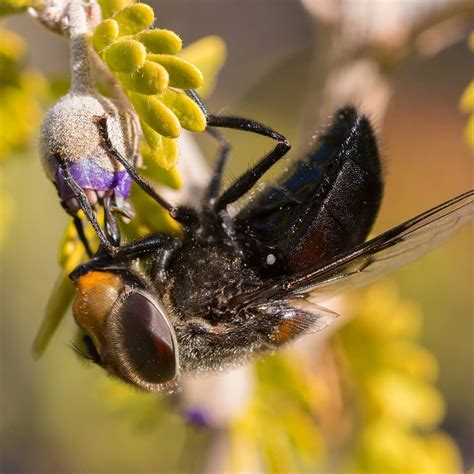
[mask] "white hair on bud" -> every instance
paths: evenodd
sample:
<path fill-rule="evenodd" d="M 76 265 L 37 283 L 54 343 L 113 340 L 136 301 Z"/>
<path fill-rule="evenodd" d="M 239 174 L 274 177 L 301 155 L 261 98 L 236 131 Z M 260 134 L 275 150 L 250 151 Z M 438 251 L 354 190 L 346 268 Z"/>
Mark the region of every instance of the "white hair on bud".
<path fill-rule="evenodd" d="M 88 43 L 88 17 L 82 0 L 71 0 L 68 5 L 68 29 L 70 37 L 72 83 L 70 92 L 56 103 L 46 114 L 41 127 L 39 146 L 42 163 L 48 178 L 54 181 L 58 165 L 55 155 L 59 153 L 68 163 L 77 162 L 85 158 L 93 159 L 101 168 L 111 171 L 124 169 L 121 165 L 106 152 L 97 124 L 97 118 L 106 117 L 109 138 L 117 151 L 133 164 L 138 155 L 139 135 L 139 125 L 136 117 L 129 109 L 125 109 L 122 104 L 100 95 L 95 89 L 91 61 L 92 52 Z"/>
<path fill-rule="evenodd" d="M 119 163 L 110 157 L 104 147 L 96 121 L 97 117 L 107 116 L 108 133 L 112 143 L 119 153 L 132 163 L 137 153 L 135 136 L 137 132 L 134 122 L 129 114 L 124 112 L 111 100 L 96 94 L 83 95 L 71 92 L 58 101 L 45 115 L 41 128 L 39 147 L 43 166 L 49 178 L 54 180 L 57 167 L 57 162 L 54 155 L 59 153 L 68 163 L 76 162 L 86 158 L 92 159 L 104 169 L 110 171 L 123 169 Z"/>

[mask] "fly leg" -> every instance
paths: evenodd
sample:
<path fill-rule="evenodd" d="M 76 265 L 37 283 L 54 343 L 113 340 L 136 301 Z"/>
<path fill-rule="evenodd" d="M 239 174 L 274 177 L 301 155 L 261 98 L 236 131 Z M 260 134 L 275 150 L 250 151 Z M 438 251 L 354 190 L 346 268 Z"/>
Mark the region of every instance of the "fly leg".
<path fill-rule="evenodd" d="M 258 122 L 245 118 L 233 116 L 221 116 L 208 113 L 207 109 L 202 101 L 195 91 L 187 89 L 186 94 L 196 102 L 206 116 L 207 123 L 207 127 L 227 128 L 249 132 L 271 138 L 277 142 L 275 148 L 261 159 L 254 167 L 245 173 L 234 183 L 218 198 L 221 184 L 223 170 L 229 154 L 229 147 L 225 145 L 221 145 L 221 155 L 216 166 L 207 194 L 209 202 L 216 212 L 223 210 L 230 204 L 236 201 L 252 188 L 263 175 L 267 171 L 289 151 L 291 147 L 290 143 L 284 136 L 270 128 Z M 208 131 L 217 138 L 219 142 L 226 141 L 222 136 L 211 132 L 212 128 L 208 128 Z"/>
<path fill-rule="evenodd" d="M 160 234 L 154 234 L 129 244 L 123 245 L 117 248 L 114 256 L 99 253 L 90 260 L 80 265 L 68 276 L 74 281 L 82 275 L 94 270 L 106 270 L 110 268 L 116 269 L 124 261 L 131 259 L 148 256 L 162 249 L 169 241 L 174 239 L 168 236 Z"/>
<path fill-rule="evenodd" d="M 197 222 L 197 214 L 191 209 L 183 207 L 174 207 L 158 194 L 151 185 L 143 178 L 139 174 L 135 168 L 113 145 L 110 139 L 107 128 L 107 121 L 106 117 L 98 117 L 97 124 L 103 140 L 108 152 L 112 156 L 125 168 L 129 175 L 143 191 L 147 193 L 151 197 L 161 206 L 169 212 L 170 216 L 180 223 L 186 226 L 189 226 Z"/>
<path fill-rule="evenodd" d="M 164 243 L 155 259 L 154 260 L 151 271 L 152 281 L 163 283 L 166 279 L 169 264 L 175 251 L 180 247 L 181 243 L 180 239 L 174 238 L 175 239 L 170 239 Z"/>
<path fill-rule="evenodd" d="M 104 217 L 104 226 L 107 236 L 112 244 L 117 247 L 120 246 L 120 242 L 121 238 L 120 233 L 120 229 L 112 209 L 112 199 L 110 195 L 106 195 L 103 199 Z"/>
<path fill-rule="evenodd" d="M 83 189 L 77 184 L 69 169 L 65 160 L 59 154 L 55 154 L 55 158 L 58 162 L 59 166 L 59 170 L 65 183 L 69 188 L 73 195 L 77 200 L 81 209 L 82 209 L 90 223 L 96 232 L 102 245 L 108 254 L 113 255 L 116 253 L 117 248 L 109 241 L 107 236 L 99 224 L 95 213 L 90 204 L 87 196 Z M 86 251 L 90 252 L 90 248 L 87 242 L 82 225 L 78 217 L 74 222 L 79 236 L 82 242 L 86 247 Z"/>

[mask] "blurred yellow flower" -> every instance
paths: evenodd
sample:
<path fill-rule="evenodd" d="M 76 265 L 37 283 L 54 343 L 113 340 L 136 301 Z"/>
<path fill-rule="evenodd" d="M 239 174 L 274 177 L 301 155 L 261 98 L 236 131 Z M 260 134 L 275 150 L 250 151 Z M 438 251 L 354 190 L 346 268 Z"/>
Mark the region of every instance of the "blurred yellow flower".
<path fill-rule="evenodd" d="M 2 39 L 0 45 L 0 161 L 15 152 L 22 150 L 29 144 L 37 130 L 41 115 L 40 100 L 45 97 L 46 84 L 42 76 L 34 71 L 26 70 L 22 64 L 26 48 L 24 42 L 19 36 L 0 26 L 0 35 Z"/>
<path fill-rule="evenodd" d="M 418 345 L 417 340 L 422 324 L 422 314 L 417 306 L 400 299 L 396 286 L 388 281 L 373 286 L 353 301 L 356 316 L 337 336 L 343 349 L 351 386 L 355 393 L 356 404 L 351 410 L 359 413 L 360 427 L 355 431 L 356 447 L 354 453 L 347 456 L 348 471 L 356 473 L 403 472 L 430 473 L 454 473 L 461 471 L 460 456 L 455 444 L 445 435 L 436 430 L 444 415 L 444 403 L 441 395 L 433 384 L 437 375 L 437 365 L 433 356 L 425 349 Z"/>
<path fill-rule="evenodd" d="M 472 80 L 464 92 L 461 98 L 460 103 L 460 107 L 462 111 L 468 113 L 469 115 L 467 124 L 465 128 L 465 138 L 468 145 L 474 151 L 474 80 Z M 471 50 L 474 51 L 474 32 L 471 32 L 469 39 L 468 44 Z"/>

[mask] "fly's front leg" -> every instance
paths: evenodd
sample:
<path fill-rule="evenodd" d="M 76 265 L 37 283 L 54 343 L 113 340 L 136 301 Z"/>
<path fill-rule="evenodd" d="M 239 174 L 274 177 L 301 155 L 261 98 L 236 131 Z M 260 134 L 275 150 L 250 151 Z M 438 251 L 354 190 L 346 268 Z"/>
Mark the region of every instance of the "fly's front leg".
<path fill-rule="evenodd" d="M 108 268 L 116 268 L 126 261 L 136 258 L 149 256 L 155 252 L 160 251 L 172 238 L 165 235 L 158 234 L 148 236 L 141 240 L 117 247 L 114 257 L 100 252 L 89 261 L 79 265 L 69 276 L 74 281 L 81 276 L 91 271 L 98 270 L 104 271 Z"/>
<path fill-rule="evenodd" d="M 169 267 L 170 262 L 174 253 L 181 245 L 181 240 L 175 238 L 167 241 L 163 245 L 160 249 L 158 254 L 154 260 L 152 265 L 151 274 L 153 282 L 162 283 L 166 280 L 167 275 L 167 271 Z"/>
<path fill-rule="evenodd" d="M 119 247 L 121 239 L 120 229 L 112 209 L 112 200 L 111 196 L 106 196 L 103 198 L 104 218 L 104 225 L 107 236 L 113 245 Z"/>
<path fill-rule="evenodd" d="M 108 153 L 116 159 L 125 169 L 131 178 L 145 192 L 151 197 L 161 206 L 169 212 L 170 216 L 180 223 L 189 227 L 196 224 L 197 218 L 196 213 L 191 209 L 183 207 L 174 207 L 158 194 L 150 183 L 140 176 L 133 164 L 130 163 L 113 145 L 109 136 L 107 126 L 107 121 L 106 117 L 97 117 L 97 125 Z"/>
<path fill-rule="evenodd" d="M 69 169 L 65 160 L 57 153 L 55 157 L 59 165 L 59 169 L 65 184 L 73 194 L 73 195 L 77 200 L 80 208 L 82 209 L 90 223 L 96 232 L 102 245 L 109 255 L 115 255 L 116 248 L 111 244 L 103 230 L 99 224 L 95 213 L 90 204 L 88 197 L 84 191 L 76 182 Z M 79 223 L 75 220 L 76 229 L 78 229 L 78 233 L 80 238 L 83 243 L 87 241 L 82 228 L 82 222 L 78 228 Z M 82 232 L 83 237 L 80 236 Z M 87 251 L 88 246 L 87 244 L 86 249 Z"/>

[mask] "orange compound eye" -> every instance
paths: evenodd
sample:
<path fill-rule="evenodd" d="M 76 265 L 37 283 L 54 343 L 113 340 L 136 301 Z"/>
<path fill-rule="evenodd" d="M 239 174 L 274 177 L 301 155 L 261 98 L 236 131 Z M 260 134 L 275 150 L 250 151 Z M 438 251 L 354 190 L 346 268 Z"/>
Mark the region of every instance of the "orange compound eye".
<path fill-rule="evenodd" d="M 93 336 L 103 348 L 106 344 L 106 340 L 107 320 L 113 306 L 124 286 L 124 281 L 119 275 L 109 272 L 105 272 L 91 271 L 79 277 L 76 283 L 76 298 L 73 307 L 73 314 L 76 321 L 82 329 Z"/>

